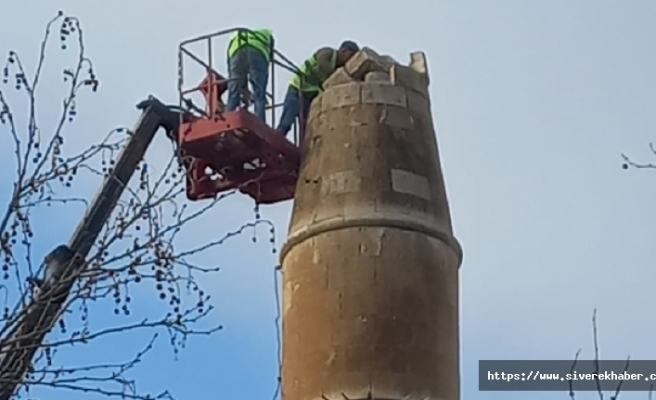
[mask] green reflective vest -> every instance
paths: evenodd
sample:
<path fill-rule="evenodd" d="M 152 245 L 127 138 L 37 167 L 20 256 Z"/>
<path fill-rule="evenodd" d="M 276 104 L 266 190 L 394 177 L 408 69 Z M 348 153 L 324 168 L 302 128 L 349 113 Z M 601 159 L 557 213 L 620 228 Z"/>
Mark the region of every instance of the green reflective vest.
<path fill-rule="evenodd" d="M 329 77 L 319 77 L 318 62 L 315 55 L 314 55 L 304 62 L 299 69 L 299 73 L 295 74 L 290 83 L 290 85 L 299 91 L 304 92 L 317 92 L 322 90 L 322 83 Z M 337 63 L 337 51 L 333 51 L 331 62 L 334 68 Z"/>
<path fill-rule="evenodd" d="M 265 56 L 268 62 L 271 58 L 273 39 L 272 31 L 269 29 L 258 29 L 256 30 L 238 30 L 232 34 L 228 47 L 228 57 L 232 57 L 238 50 L 246 46 L 254 48 L 262 52 Z"/>

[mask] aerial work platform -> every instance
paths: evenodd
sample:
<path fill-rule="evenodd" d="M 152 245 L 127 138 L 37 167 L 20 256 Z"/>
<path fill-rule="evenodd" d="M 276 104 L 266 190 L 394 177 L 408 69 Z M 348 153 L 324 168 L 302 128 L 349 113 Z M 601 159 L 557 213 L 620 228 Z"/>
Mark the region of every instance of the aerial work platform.
<path fill-rule="evenodd" d="M 228 87 L 228 80 L 213 68 L 212 51 L 212 39 L 226 37 L 242 28 L 223 31 L 182 42 L 179 48 L 179 84 L 180 106 L 185 116 L 178 127 L 177 142 L 181 160 L 187 171 L 187 196 L 191 201 L 213 198 L 223 192 L 235 189 L 250 196 L 259 204 L 270 204 L 293 198 L 301 159 L 299 129 L 294 127 L 293 143 L 272 128 L 276 123 L 274 103 L 276 71 L 282 68 L 293 72 L 298 69 L 274 48 L 270 69 L 267 111 L 271 114 L 266 123 L 262 121 L 244 107 L 227 113 L 222 98 Z M 196 87 L 184 90 L 184 61 L 189 57 L 207 72 L 204 78 Z M 207 62 L 196 56 L 189 48 L 192 43 L 207 42 Z M 192 102 L 190 95 L 198 92 L 202 93 L 205 103 L 202 108 Z M 243 92 L 243 103 L 249 103 L 251 92 Z"/>

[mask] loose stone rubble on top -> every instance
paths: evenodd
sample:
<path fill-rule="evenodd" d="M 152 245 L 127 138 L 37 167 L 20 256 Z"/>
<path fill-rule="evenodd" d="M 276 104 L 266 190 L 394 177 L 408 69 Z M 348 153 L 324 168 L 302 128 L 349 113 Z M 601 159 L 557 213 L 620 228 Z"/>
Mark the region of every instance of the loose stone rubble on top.
<path fill-rule="evenodd" d="M 419 92 L 425 92 L 428 84 L 428 76 L 425 56 L 424 52 L 414 52 L 410 54 L 410 66 L 403 66 L 391 56 L 379 54 L 371 48 L 365 47 L 350 59 L 344 67 L 338 68 L 323 84 L 324 89 L 340 85 L 356 82 L 377 82 L 403 86 Z"/>

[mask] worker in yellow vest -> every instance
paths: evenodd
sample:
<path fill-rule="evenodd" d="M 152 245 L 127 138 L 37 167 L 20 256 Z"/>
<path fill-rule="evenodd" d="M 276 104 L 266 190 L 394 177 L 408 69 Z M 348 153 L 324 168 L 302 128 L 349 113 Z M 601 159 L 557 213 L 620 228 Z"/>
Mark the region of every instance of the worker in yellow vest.
<path fill-rule="evenodd" d="M 273 47 L 274 39 L 271 30 L 267 29 L 248 30 L 240 29 L 231 36 L 228 48 L 228 68 L 229 72 L 228 91 L 228 99 L 225 111 L 234 111 L 239 107 L 243 97 L 247 93 L 249 78 L 252 86 L 254 109 L 255 115 L 265 122 L 266 96 L 266 89 L 269 77 L 269 67 L 273 54 Z"/>
<path fill-rule="evenodd" d="M 320 49 L 300 66 L 299 70 L 291 80 L 284 101 L 282 114 L 277 129 L 282 134 L 286 136 L 296 119 L 299 119 L 303 130 L 312 100 L 317 96 L 322 89 L 323 82 L 338 68 L 344 65 L 353 55 L 359 51 L 359 47 L 354 41 L 344 41 L 338 49 L 326 47 Z"/>

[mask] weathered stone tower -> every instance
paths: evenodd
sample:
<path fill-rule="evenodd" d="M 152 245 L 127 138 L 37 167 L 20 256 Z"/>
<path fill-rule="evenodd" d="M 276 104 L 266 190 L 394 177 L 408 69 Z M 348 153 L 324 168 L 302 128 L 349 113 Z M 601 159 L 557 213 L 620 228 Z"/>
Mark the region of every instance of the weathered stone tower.
<path fill-rule="evenodd" d="M 458 271 L 463 253 L 453 234 L 430 108 L 427 71 L 423 53 L 412 53 L 410 66 L 402 66 L 366 48 L 328 80 L 325 91 L 313 102 L 304 146 L 305 158 L 301 169 L 288 240 L 282 251 L 283 279 L 283 361 L 282 382 L 284 400 L 355 399 L 459 399 Z"/>

